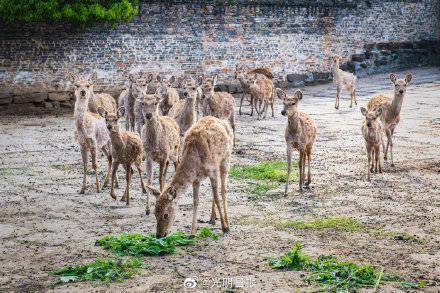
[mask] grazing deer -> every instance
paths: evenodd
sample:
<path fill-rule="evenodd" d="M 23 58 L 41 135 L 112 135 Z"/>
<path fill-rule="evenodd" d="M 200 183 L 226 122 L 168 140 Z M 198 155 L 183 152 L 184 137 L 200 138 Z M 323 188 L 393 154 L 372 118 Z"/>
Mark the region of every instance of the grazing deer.
<path fill-rule="evenodd" d="M 257 113 L 257 119 L 259 120 L 264 111 L 264 118 L 266 118 L 268 106 L 270 105 L 272 112 L 272 117 L 274 117 L 274 106 L 275 90 L 274 85 L 272 80 L 261 74 L 255 74 L 254 77 L 253 82 L 250 86 L 250 90 L 254 104 L 254 107 Z"/>
<path fill-rule="evenodd" d="M 382 107 L 372 111 L 369 111 L 363 107 L 361 107 L 361 112 L 365 119 L 362 125 L 362 133 L 365 140 L 365 144 L 368 158 L 367 171 L 367 177 L 370 182 L 370 172 L 382 172 L 381 168 L 380 153 L 380 146 L 382 143 L 383 127 L 381 122 L 379 118 L 382 113 Z M 371 162 L 371 168 L 369 167 Z"/>
<path fill-rule="evenodd" d="M 107 173 L 104 182 L 104 187 L 108 184 L 112 158 L 110 151 L 111 147 L 109 133 L 105 125 L 105 121 L 100 115 L 88 111 L 89 102 L 93 95 L 93 86 L 94 78 L 89 78 L 81 77 L 74 75 L 69 75 L 74 85 L 74 94 L 76 99 L 74 111 L 75 127 L 75 138 L 79 144 L 81 151 L 83 166 L 83 178 L 82 187 L 80 190 L 80 194 L 85 193 L 87 182 L 87 174 L 88 152 L 90 152 L 92 159 L 92 167 L 95 173 L 96 192 L 100 192 L 100 185 L 98 175 L 96 154 L 97 148 L 101 149 L 107 158 L 108 164 Z"/>
<path fill-rule="evenodd" d="M 353 100 L 356 106 L 357 104 L 355 90 L 356 92 L 355 85 L 357 77 L 352 73 L 344 71 L 338 68 L 340 67 L 340 62 L 343 58 L 339 56 L 333 56 L 333 64 L 332 68 L 333 78 L 333 82 L 336 87 L 336 97 L 335 108 L 339 110 L 339 106 L 340 94 L 343 87 L 350 92 L 350 109 L 353 105 Z"/>
<path fill-rule="evenodd" d="M 202 97 L 201 101 L 202 107 L 202 111 L 204 116 L 212 116 L 221 119 L 228 119 L 234 134 L 234 145 L 235 143 L 235 100 L 233 96 L 229 93 L 225 92 L 215 92 L 214 89 L 217 82 L 218 77 L 216 74 L 213 78 L 204 78 L 201 86 L 202 92 Z"/>
<path fill-rule="evenodd" d="M 141 166 L 142 160 L 142 141 L 137 133 L 126 131 L 120 131 L 118 123 L 119 118 L 124 116 L 125 106 L 121 106 L 116 113 L 109 113 L 103 108 L 99 107 L 98 111 L 101 116 L 105 118 L 106 126 L 110 133 L 111 145 L 111 154 L 113 159 L 112 168 L 112 177 L 110 194 L 113 199 L 117 199 L 114 190 L 114 185 L 116 178 L 116 173 L 120 164 L 122 164 L 126 172 L 126 188 L 121 201 L 125 201 L 127 206 L 129 203 L 129 187 L 133 173 L 132 168 L 132 164 L 136 165 L 140 178 L 142 192 L 146 194 L 146 191 L 142 177 L 142 170 Z"/>
<path fill-rule="evenodd" d="M 287 196 L 290 175 L 291 171 L 292 150 L 294 148 L 298 150 L 300 154 L 299 163 L 299 172 L 300 176 L 299 181 L 299 190 L 303 192 L 303 184 L 307 187 L 311 184 L 311 172 L 310 165 L 313 145 L 316 139 L 316 127 L 313 119 L 303 112 L 298 110 L 298 104 L 300 100 L 302 100 L 303 95 L 300 90 L 296 90 L 293 96 L 287 96 L 283 90 L 277 88 L 276 91 L 277 95 L 283 102 L 284 107 L 281 113 L 283 116 L 287 116 L 287 123 L 285 131 L 285 138 L 287 146 L 288 175 L 286 181 L 285 193 Z M 304 183 L 305 175 L 306 156 L 308 163 L 308 177 L 307 182 Z"/>
<path fill-rule="evenodd" d="M 160 100 L 159 108 L 163 116 L 164 115 L 168 115 L 168 114 L 170 110 L 175 104 L 179 102 L 179 94 L 176 88 L 174 88 L 176 81 L 176 80 L 175 76 L 170 76 L 172 77 L 168 80 L 163 80 L 162 77 L 158 76 L 158 81 L 161 82 L 160 86 L 157 88 L 161 89 L 158 91 L 159 95 L 161 102 Z"/>
<path fill-rule="evenodd" d="M 182 92 L 183 99 L 178 100 L 173 106 L 170 110 L 168 116 L 172 117 L 178 123 L 180 130 L 180 134 L 182 138 L 186 131 L 195 123 L 196 119 L 196 106 L 198 94 L 198 85 L 194 79 L 191 77 L 188 79 L 182 80 L 180 83 L 180 88 Z"/>
<path fill-rule="evenodd" d="M 233 134 L 229 125 L 225 122 L 214 117 L 209 116 L 202 118 L 189 129 L 184 139 L 183 156 L 172 178 L 170 183 L 164 190 L 160 191 L 147 186 L 157 197 L 155 212 L 155 216 L 157 220 L 157 229 L 156 234 L 157 238 L 166 236 L 175 218 L 175 210 L 178 201 L 189 185 L 192 184 L 193 190 L 193 212 L 191 233 L 196 235 L 197 227 L 197 211 L 199 203 L 199 190 L 201 181 L 206 177 L 210 178 L 213 196 L 213 208 L 217 207 L 220 217 L 222 230 L 226 233 L 229 232 L 228 207 L 227 204 L 227 180 L 229 169 L 229 163 L 233 145 Z M 223 202 L 223 212 L 222 210 L 218 190 L 218 178 L 220 176 L 222 202 Z M 211 213 L 211 222 L 213 217 L 215 222 L 215 214 Z"/>
<path fill-rule="evenodd" d="M 146 120 L 142 130 L 141 138 L 143 143 L 146 161 L 147 184 L 151 187 L 152 179 L 152 161 L 159 163 L 159 178 L 160 190 L 162 190 L 164 186 L 166 172 L 170 161 L 174 163 L 174 167 L 177 168 L 179 154 L 180 134 L 179 126 L 174 119 L 168 116 L 159 116 L 158 106 L 160 102 L 158 94 L 148 94 L 144 91 L 138 99 L 142 110 L 142 114 Z M 149 196 L 147 192 L 146 214 L 150 214 L 150 207 Z"/>
<path fill-rule="evenodd" d="M 404 97 L 407 89 L 407 86 L 412 79 L 412 74 L 408 73 L 404 79 L 398 79 L 394 73 L 390 74 L 390 79 L 394 86 L 394 97 L 393 99 L 383 94 L 379 94 L 372 97 L 369 102 L 367 106 L 368 110 L 370 111 L 381 108 L 382 110 L 381 116 L 381 120 L 383 124 L 385 133 L 387 137 L 387 142 L 386 149 L 383 141 L 384 159 L 387 160 L 388 148 L 390 148 L 391 166 L 394 166 L 393 157 L 393 136 L 395 128 L 400 120 L 400 113 L 403 102 Z"/>

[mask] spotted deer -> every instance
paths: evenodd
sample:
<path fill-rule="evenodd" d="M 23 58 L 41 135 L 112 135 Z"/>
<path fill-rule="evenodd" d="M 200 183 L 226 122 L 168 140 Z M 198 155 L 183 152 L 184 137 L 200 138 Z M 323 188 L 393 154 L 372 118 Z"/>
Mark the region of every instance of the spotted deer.
<path fill-rule="evenodd" d="M 380 108 L 382 109 L 381 118 L 385 133 L 387 137 L 387 145 L 383 142 L 384 155 L 384 159 L 387 160 L 388 150 L 390 147 L 391 166 L 394 166 L 393 157 L 393 137 L 395 128 L 400 121 L 400 112 L 402 107 L 403 101 L 408 85 L 412 79 L 412 74 L 408 73 L 404 79 L 398 79 L 394 73 L 390 74 L 390 79 L 394 86 L 394 97 L 390 98 L 389 96 L 383 94 L 379 94 L 372 97 L 367 106 L 367 110 L 372 111 Z"/>
<path fill-rule="evenodd" d="M 146 194 L 146 191 L 142 177 L 142 170 L 141 166 L 143 149 L 142 148 L 142 141 L 137 133 L 126 131 L 120 131 L 118 123 L 119 118 L 123 117 L 125 109 L 124 106 L 120 106 L 117 113 L 110 113 L 100 106 L 98 109 L 99 114 L 105 119 L 106 125 L 110 133 L 111 147 L 111 154 L 113 159 L 112 166 L 112 176 L 110 196 L 114 199 L 116 199 L 114 189 L 116 178 L 116 173 L 120 164 L 123 166 L 126 172 L 126 188 L 123 196 L 120 201 L 126 201 L 126 205 L 129 205 L 130 196 L 129 193 L 129 189 L 133 173 L 131 165 L 135 165 L 139 174 L 142 192 Z"/>
<path fill-rule="evenodd" d="M 252 80 L 249 77 L 244 66 L 242 65 L 236 64 L 235 73 L 235 79 L 238 79 L 240 83 L 242 90 L 242 94 L 240 99 L 239 114 L 240 115 L 242 115 L 242 104 L 246 96 L 249 95 L 250 97 L 250 101 L 251 111 L 250 116 L 253 116 L 253 112 L 254 110 L 252 97 L 250 94 L 250 85 L 252 84 Z"/>
<path fill-rule="evenodd" d="M 336 87 L 336 97 L 335 108 L 339 110 L 339 106 L 340 94 L 343 88 L 350 92 L 350 109 L 353 105 L 353 101 L 357 106 L 356 93 L 356 83 L 357 77 L 353 74 L 349 72 L 346 72 L 340 69 L 340 62 L 343 58 L 339 56 L 333 56 L 333 63 L 332 68 L 333 78 L 333 82 Z"/>
<path fill-rule="evenodd" d="M 158 108 L 160 101 L 158 94 L 148 94 L 144 91 L 138 98 L 138 102 L 140 103 L 143 117 L 145 118 L 145 123 L 142 129 L 141 139 L 142 139 L 145 154 L 147 181 L 148 186 L 151 186 L 152 180 L 152 161 L 159 163 L 159 178 L 160 190 L 163 190 L 167 170 L 169 162 L 173 162 L 176 169 L 177 167 L 179 154 L 180 134 L 179 126 L 174 119 L 168 116 L 160 116 Z M 147 192 L 146 212 L 147 216 L 150 212 L 150 207 L 149 196 Z"/>
<path fill-rule="evenodd" d="M 288 175 L 286 180 L 285 195 L 287 195 L 291 170 L 292 150 L 297 149 L 300 155 L 299 160 L 299 190 L 303 192 L 303 184 L 307 187 L 311 184 L 311 170 L 310 165 L 313 145 L 316 139 L 316 127 L 313 119 L 305 113 L 298 110 L 298 104 L 300 100 L 302 100 L 303 95 L 300 90 L 296 90 L 292 96 L 289 96 L 282 90 L 278 88 L 276 90 L 277 95 L 283 102 L 284 109 L 280 112 L 283 116 L 287 116 L 287 124 L 285 130 L 285 138 L 287 146 Z M 305 172 L 306 158 L 308 162 L 308 175 L 307 182 L 304 183 L 305 177 Z"/>
<path fill-rule="evenodd" d="M 272 112 L 272 117 L 274 117 L 274 110 L 275 88 L 272 80 L 261 74 L 254 74 L 253 82 L 250 86 L 250 92 L 254 103 L 254 107 L 257 113 L 257 120 L 261 119 L 261 115 L 264 113 L 263 119 L 266 118 L 268 107 L 270 104 Z"/>
<path fill-rule="evenodd" d="M 202 118 L 189 129 L 184 139 L 183 152 L 183 156 L 170 182 L 164 190 L 160 191 L 151 187 L 147 186 L 157 198 L 155 212 L 157 223 L 156 237 L 162 237 L 166 236 L 175 218 L 176 208 L 178 202 L 190 184 L 193 188 L 193 213 L 191 231 L 192 234 L 196 234 L 197 228 L 197 213 L 199 202 L 199 190 L 201 181 L 208 176 L 210 178 L 213 197 L 211 216 L 211 222 L 215 223 L 216 216 L 215 211 L 215 206 L 220 216 L 221 226 L 224 233 L 229 232 L 229 227 L 227 197 L 227 179 L 229 171 L 229 163 L 233 146 L 233 134 L 229 125 L 225 122 L 217 118 L 210 116 Z M 218 192 L 218 177 L 220 177 L 221 191 L 223 206 L 223 211 Z"/>
<path fill-rule="evenodd" d="M 94 89 L 93 84 L 96 82 L 97 78 L 97 74 L 98 73 L 94 72 L 90 75 L 89 80 L 93 81 L 93 83 L 90 88 L 91 92 L 91 94 L 88 105 L 88 111 L 92 112 L 93 113 L 98 113 L 97 108 L 101 107 L 105 109 L 110 112 L 116 112 L 117 108 L 117 105 L 115 100 L 110 94 L 104 93 L 100 93 L 98 94 L 94 92 Z"/>
<path fill-rule="evenodd" d="M 98 167 L 96 155 L 97 149 L 101 149 L 104 154 L 107 158 L 108 164 L 107 173 L 104 182 L 104 187 L 108 184 L 112 158 L 110 151 L 111 147 L 109 133 L 106 127 L 105 120 L 98 114 L 90 112 L 88 109 L 89 102 L 93 95 L 93 86 L 94 78 L 87 78 L 82 76 L 70 75 L 69 77 L 73 83 L 74 87 L 75 103 L 74 113 L 75 127 L 74 137 L 79 144 L 81 152 L 83 165 L 83 179 L 82 186 L 80 190 L 80 194 L 85 193 L 87 182 L 87 174 L 88 152 L 90 152 L 92 159 L 92 167 L 95 173 L 95 179 L 96 191 L 100 192 L 101 189 L 98 177 Z"/>
<path fill-rule="evenodd" d="M 201 101 L 202 107 L 202 111 L 204 116 L 212 116 L 221 119 L 228 119 L 234 134 L 234 143 L 235 141 L 235 100 L 233 96 L 229 93 L 225 92 L 215 92 L 214 89 L 217 83 L 218 76 L 215 74 L 214 78 L 204 77 L 202 83 L 201 87 L 202 91 L 202 97 Z"/>
<path fill-rule="evenodd" d="M 380 118 L 382 111 L 382 107 L 372 111 L 368 111 L 365 107 L 361 107 L 361 112 L 365 119 L 362 125 L 362 133 L 365 140 L 365 144 L 367 153 L 368 160 L 367 169 L 367 178 L 369 182 L 371 180 L 370 173 L 375 172 L 382 172 L 381 166 L 380 155 L 380 145 L 382 144 L 383 128 Z"/>

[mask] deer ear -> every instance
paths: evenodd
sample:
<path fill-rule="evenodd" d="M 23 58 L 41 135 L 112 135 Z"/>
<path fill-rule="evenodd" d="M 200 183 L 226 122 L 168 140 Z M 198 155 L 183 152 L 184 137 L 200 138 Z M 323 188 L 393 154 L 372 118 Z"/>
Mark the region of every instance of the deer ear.
<path fill-rule="evenodd" d="M 303 98 L 303 94 L 301 90 L 300 91 L 299 89 L 295 91 L 294 96 L 297 97 L 298 100 L 301 100 Z"/>
<path fill-rule="evenodd" d="M 162 82 L 163 80 L 163 78 L 159 73 L 156 78 L 156 79 L 158 82 Z"/>
<path fill-rule="evenodd" d="M 118 108 L 117 113 L 118 118 L 123 117 L 125 113 L 125 106 L 122 106 Z"/>
<path fill-rule="evenodd" d="M 366 116 L 368 112 L 366 108 L 362 107 L 360 108 L 362 109 L 360 109 L 363 116 Z"/>
<path fill-rule="evenodd" d="M 377 110 L 376 108 L 375 114 L 376 112 L 376 117 L 382 116 L 381 115 L 383 111 L 382 108 L 378 108 Z"/>
<path fill-rule="evenodd" d="M 107 111 L 102 107 L 98 107 L 97 111 L 99 115 L 103 117 L 104 119 L 107 115 Z"/>
<path fill-rule="evenodd" d="M 170 186 L 167 191 L 167 196 L 168 200 L 172 201 L 173 200 L 176 198 L 177 194 L 177 192 L 174 186 Z"/>
<path fill-rule="evenodd" d="M 151 186 L 147 185 L 146 187 L 154 196 L 158 197 L 161 193 L 160 191 Z"/>
<path fill-rule="evenodd" d="M 405 78 L 405 82 L 408 83 L 412 80 L 412 75 L 413 74 L 410 73 L 406 74 Z"/>
<path fill-rule="evenodd" d="M 286 94 L 282 89 L 278 88 L 276 88 L 276 93 L 279 99 L 284 100 L 282 99 L 286 98 Z"/>
<path fill-rule="evenodd" d="M 395 84 L 397 78 L 395 74 L 393 73 L 391 73 L 389 77 L 393 84 Z"/>

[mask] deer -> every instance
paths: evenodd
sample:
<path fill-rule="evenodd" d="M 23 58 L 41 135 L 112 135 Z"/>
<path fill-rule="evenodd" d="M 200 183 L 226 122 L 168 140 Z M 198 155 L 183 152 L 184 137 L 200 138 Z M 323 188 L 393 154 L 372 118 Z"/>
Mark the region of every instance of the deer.
<path fill-rule="evenodd" d="M 403 103 L 403 101 L 408 85 L 412 79 L 412 74 L 410 73 L 406 74 L 404 79 L 397 79 L 396 74 L 392 73 L 389 77 L 394 86 L 394 97 L 392 98 L 384 94 L 377 94 L 371 98 L 367 105 L 367 109 L 370 111 L 380 108 L 383 110 L 380 117 L 382 122 L 384 131 L 387 137 L 387 144 L 385 148 L 385 143 L 383 140 L 384 160 L 387 160 L 388 150 L 390 148 L 391 166 L 394 167 L 393 154 L 393 138 L 394 132 L 396 127 L 400 121 L 400 113 Z"/>
<path fill-rule="evenodd" d="M 367 178 L 369 182 L 371 180 L 370 173 L 375 172 L 382 172 L 380 157 L 380 145 L 382 144 L 383 126 L 380 117 L 382 113 L 382 108 L 379 108 L 372 111 L 368 111 L 365 107 L 361 107 L 361 112 L 365 119 L 362 125 L 362 133 L 365 140 L 365 144 L 367 153 L 368 160 L 367 169 Z"/>
<path fill-rule="evenodd" d="M 250 94 L 250 86 L 252 83 L 252 81 L 247 74 L 243 65 L 236 64 L 235 73 L 235 79 L 238 79 L 240 83 L 242 90 L 242 94 L 240 99 L 239 114 L 240 115 L 242 115 L 242 105 L 244 98 L 245 100 L 246 95 L 250 95 L 250 101 L 251 111 L 250 116 L 253 116 L 253 112 L 254 110 L 252 97 Z"/>
<path fill-rule="evenodd" d="M 333 56 L 333 63 L 332 68 L 333 78 L 333 82 L 336 87 L 336 96 L 335 109 L 339 109 L 339 105 L 340 95 L 342 88 L 346 89 L 350 94 L 350 108 L 354 107 L 353 106 L 353 101 L 357 106 L 356 93 L 356 83 L 357 77 L 352 73 L 344 71 L 339 68 L 342 57 L 338 56 Z"/>
<path fill-rule="evenodd" d="M 214 78 L 204 77 L 201 84 L 202 94 L 201 98 L 202 112 L 204 116 L 212 116 L 221 119 L 228 119 L 234 134 L 234 146 L 235 144 L 235 100 L 233 96 L 229 93 L 225 92 L 215 92 L 214 89 L 217 83 L 218 75 L 215 75 Z"/>
<path fill-rule="evenodd" d="M 168 114 L 170 110 L 175 104 L 179 102 L 179 93 L 176 88 L 172 87 L 175 86 L 176 80 L 175 75 L 171 76 L 169 80 L 165 80 L 160 76 L 158 76 L 157 80 L 161 83 L 159 87 L 160 89 L 159 93 L 161 101 L 159 105 L 159 108 L 163 116 L 164 115 L 168 115 Z"/>
<path fill-rule="evenodd" d="M 91 94 L 88 105 L 88 111 L 94 113 L 98 113 L 97 111 L 98 107 L 101 107 L 105 109 L 110 112 L 115 112 L 117 108 L 117 105 L 115 100 L 110 94 L 104 93 L 100 93 L 98 94 L 94 93 L 94 91 L 93 84 L 96 82 L 97 78 L 97 74 L 98 73 L 94 72 L 89 76 L 89 80 L 93 81 L 90 88 L 91 92 Z"/>
<path fill-rule="evenodd" d="M 112 198 L 116 200 L 114 189 L 116 178 L 116 173 L 120 164 L 123 166 L 126 172 L 126 188 L 123 196 L 120 201 L 126 201 L 126 205 L 129 205 L 130 198 L 129 189 L 133 173 L 131 165 L 135 165 L 139 174 L 142 191 L 142 193 L 146 193 L 146 191 L 142 176 L 142 166 L 141 168 L 143 150 L 142 142 L 139 134 L 127 131 L 120 131 L 118 123 L 119 119 L 124 116 L 125 108 L 126 107 L 122 106 L 118 108 L 117 113 L 110 113 L 100 106 L 98 109 L 99 114 L 105 119 L 106 126 L 110 133 L 111 147 L 111 154 L 113 159 L 112 166 L 111 188 L 110 195 Z"/>
<path fill-rule="evenodd" d="M 272 117 L 274 117 L 274 110 L 275 88 L 272 80 L 261 74 L 254 74 L 253 82 L 250 86 L 250 92 L 254 103 L 254 107 L 257 113 L 257 118 L 259 121 L 264 111 L 263 119 L 265 119 L 267 114 L 267 109 L 270 104 L 272 112 Z"/>
<path fill-rule="evenodd" d="M 287 148 L 287 155 L 288 171 L 285 188 L 285 194 L 287 197 L 291 169 L 292 151 L 296 148 L 299 152 L 299 189 L 302 193 L 304 186 L 308 188 L 311 183 L 311 169 L 310 165 L 313 145 L 316 139 L 316 135 L 317 131 L 314 120 L 307 114 L 298 110 L 298 102 L 303 99 L 303 94 L 300 90 L 296 90 L 292 96 L 288 96 L 282 89 L 276 88 L 277 97 L 283 101 L 283 109 L 280 113 L 284 116 L 287 116 L 287 124 L 285 130 L 285 137 Z M 305 183 L 305 170 L 306 160 L 307 158 L 308 170 L 307 180 Z"/>
<path fill-rule="evenodd" d="M 75 129 L 74 136 L 80 147 L 83 165 L 83 177 L 82 186 L 79 193 L 84 195 L 87 184 L 87 174 L 88 152 L 90 152 L 92 159 L 92 167 L 95 173 L 95 180 L 96 190 L 99 194 L 101 190 L 100 183 L 98 177 L 98 166 L 96 156 L 97 149 L 101 149 L 108 161 L 107 172 L 103 186 L 107 186 L 109 180 L 109 176 L 112 163 L 112 157 L 110 152 L 111 146 L 109 133 L 106 127 L 105 120 L 99 115 L 88 110 L 90 100 L 93 95 L 93 84 L 95 79 L 92 74 L 90 78 L 74 75 L 69 76 L 74 86 L 75 104 L 74 111 Z"/>
<path fill-rule="evenodd" d="M 170 161 L 174 163 L 174 167 L 176 170 L 178 164 L 180 140 L 180 130 L 178 125 L 173 118 L 166 116 L 160 116 L 159 113 L 158 106 L 160 102 L 158 89 L 155 94 L 149 94 L 145 91 L 137 98 L 141 106 L 142 114 L 145 119 L 145 123 L 142 128 L 141 139 L 142 140 L 145 154 L 147 181 L 147 185 L 151 187 L 152 179 L 152 161 L 159 163 L 159 180 L 160 190 L 163 190 L 167 169 Z M 149 193 L 147 193 L 146 214 L 149 215 L 150 211 Z"/>
<path fill-rule="evenodd" d="M 159 238 L 166 236 L 170 228 L 174 221 L 177 203 L 190 184 L 193 188 L 193 213 L 191 231 L 194 236 L 197 231 L 197 213 L 199 202 L 199 190 L 201 181 L 207 177 L 210 179 L 213 197 L 211 216 L 211 223 L 215 223 L 215 208 L 216 206 L 220 217 L 222 232 L 228 233 L 230 229 L 228 217 L 227 192 L 227 180 L 229 172 L 229 163 L 233 146 L 233 133 L 231 127 L 225 122 L 217 118 L 210 116 L 206 116 L 197 121 L 188 131 L 184 138 L 183 149 L 183 156 L 170 182 L 166 188 L 161 191 L 147 185 L 147 189 L 150 189 L 157 199 L 156 201 L 155 216 L 157 221 L 156 236 Z M 220 177 L 221 191 L 223 206 L 223 211 L 218 192 L 218 177 Z"/>
<path fill-rule="evenodd" d="M 197 119 L 196 110 L 197 99 L 199 94 L 198 90 L 199 84 L 191 77 L 181 81 L 179 87 L 182 92 L 183 99 L 179 99 L 171 108 L 168 114 L 168 116 L 172 117 L 178 124 L 180 129 L 180 136 L 183 137 L 185 133 L 194 123 Z"/>

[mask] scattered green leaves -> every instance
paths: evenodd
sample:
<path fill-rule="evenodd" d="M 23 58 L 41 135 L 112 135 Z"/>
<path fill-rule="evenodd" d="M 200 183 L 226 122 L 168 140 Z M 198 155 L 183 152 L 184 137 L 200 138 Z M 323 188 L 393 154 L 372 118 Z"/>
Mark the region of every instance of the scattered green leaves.
<path fill-rule="evenodd" d="M 414 282 L 404 281 L 400 282 L 400 286 L 403 288 L 408 289 L 420 289 L 425 287 L 426 285 L 426 281 L 423 280 L 418 282 Z"/>
<path fill-rule="evenodd" d="M 217 233 L 213 232 L 210 228 L 206 227 L 204 227 L 198 232 L 197 237 L 198 238 L 211 238 L 213 240 L 217 240 L 219 236 L 219 233 Z"/>
<path fill-rule="evenodd" d="M 105 282 L 116 281 L 121 281 L 130 278 L 138 268 L 147 268 L 149 267 L 138 258 L 131 258 L 126 260 L 102 259 L 98 259 L 90 263 L 76 266 L 70 266 L 56 270 L 52 274 L 59 276 L 59 282 L 62 283 L 81 281 L 101 280 Z"/>
<path fill-rule="evenodd" d="M 271 161 L 267 162 L 262 162 L 258 164 L 249 166 L 233 166 L 230 171 L 229 175 L 234 178 L 241 179 L 266 180 L 281 182 L 286 182 L 287 178 L 287 162 Z M 295 160 L 292 164 L 292 171 L 295 167 L 296 163 Z M 291 172 L 291 179 L 293 179 L 295 172 Z"/>
<path fill-rule="evenodd" d="M 359 265 L 349 262 L 342 262 L 333 256 L 322 255 L 313 260 L 309 257 L 306 253 L 302 252 L 302 247 L 300 243 L 296 242 L 294 247 L 278 259 L 273 258 L 269 258 L 269 263 L 272 268 L 292 270 L 302 270 L 310 272 L 305 278 L 305 281 L 309 283 L 317 283 L 323 285 L 325 290 L 331 292 L 350 292 L 360 288 L 376 288 L 381 284 L 387 282 L 399 281 L 399 277 L 389 274 L 384 274 L 382 270 L 378 270 L 374 267 L 370 265 Z M 423 281 L 418 283 L 408 282 L 401 282 L 400 284 L 403 288 L 406 284 L 407 288 L 416 288 L 411 286 L 424 286 Z"/>

